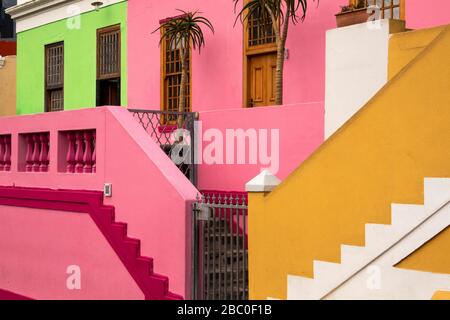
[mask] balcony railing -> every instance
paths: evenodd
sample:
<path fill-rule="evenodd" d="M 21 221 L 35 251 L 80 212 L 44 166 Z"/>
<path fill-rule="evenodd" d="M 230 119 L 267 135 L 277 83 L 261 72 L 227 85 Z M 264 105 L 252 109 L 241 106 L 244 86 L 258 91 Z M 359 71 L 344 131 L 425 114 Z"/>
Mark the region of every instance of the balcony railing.
<path fill-rule="evenodd" d="M 173 161 L 184 175 L 195 185 L 196 184 L 195 145 L 195 122 L 198 114 L 190 112 L 175 112 L 148 110 L 129 109 L 133 116 L 142 126 L 150 136 Z M 179 129 L 177 123 L 182 123 Z"/>

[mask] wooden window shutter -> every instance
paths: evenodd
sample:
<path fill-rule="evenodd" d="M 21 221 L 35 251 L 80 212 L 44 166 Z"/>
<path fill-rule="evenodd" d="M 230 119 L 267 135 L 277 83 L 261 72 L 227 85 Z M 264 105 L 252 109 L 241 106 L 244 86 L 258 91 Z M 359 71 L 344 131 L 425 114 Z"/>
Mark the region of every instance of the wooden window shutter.
<path fill-rule="evenodd" d="M 99 80 L 115 78 L 119 78 L 121 75 L 121 38 L 120 25 L 117 25 L 97 30 L 97 79 Z"/>
<path fill-rule="evenodd" d="M 181 77 L 182 73 L 181 64 L 181 52 L 180 48 L 176 47 L 166 39 L 161 47 L 161 61 L 163 97 L 162 105 L 164 111 L 177 112 L 178 111 L 178 104 L 181 87 Z M 186 97 L 185 112 L 191 112 L 191 59 L 192 53 L 190 50 L 187 63 L 188 67 L 188 83 L 186 89 Z M 167 122 L 176 122 L 176 117 L 174 116 L 168 116 Z"/>
<path fill-rule="evenodd" d="M 45 107 L 46 111 L 59 111 L 64 109 L 64 95 L 63 91 L 64 87 L 64 43 L 62 42 L 45 46 L 45 87 L 46 95 Z"/>

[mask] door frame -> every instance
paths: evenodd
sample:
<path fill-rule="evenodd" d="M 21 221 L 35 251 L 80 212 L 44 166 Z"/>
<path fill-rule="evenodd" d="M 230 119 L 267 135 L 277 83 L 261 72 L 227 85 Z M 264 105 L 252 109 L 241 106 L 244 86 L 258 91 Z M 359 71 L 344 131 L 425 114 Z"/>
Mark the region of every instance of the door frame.
<path fill-rule="evenodd" d="M 249 20 L 245 19 L 243 24 L 243 79 L 242 77 L 243 82 L 242 105 L 243 108 L 249 108 L 249 96 L 248 92 L 249 74 L 248 70 L 249 66 L 249 61 L 252 56 L 262 54 L 277 53 L 277 46 L 276 42 L 268 44 L 249 47 L 248 22 Z M 248 1 L 244 1 L 245 4 Z"/>
<path fill-rule="evenodd" d="M 121 25 L 120 23 L 96 29 L 96 107 L 100 106 L 101 94 L 100 89 L 101 88 L 100 83 L 104 81 L 119 79 L 119 83 L 118 84 L 119 88 L 118 97 L 119 102 L 118 106 L 122 106 L 122 97 L 121 93 L 122 87 L 122 33 Z M 105 75 L 100 75 L 100 63 L 99 38 L 101 34 L 118 31 L 118 72 Z"/>
<path fill-rule="evenodd" d="M 116 106 L 121 106 L 121 101 L 122 103 L 121 96 L 121 85 L 122 85 L 121 81 L 121 77 L 117 77 L 119 78 L 114 78 L 99 80 L 96 81 L 96 107 L 104 106 L 101 103 L 101 83 L 104 81 L 113 81 L 117 79 L 118 93 L 118 98 L 119 104 Z M 112 104 L 111 104 L 109 105 L 114 105 Z"/>

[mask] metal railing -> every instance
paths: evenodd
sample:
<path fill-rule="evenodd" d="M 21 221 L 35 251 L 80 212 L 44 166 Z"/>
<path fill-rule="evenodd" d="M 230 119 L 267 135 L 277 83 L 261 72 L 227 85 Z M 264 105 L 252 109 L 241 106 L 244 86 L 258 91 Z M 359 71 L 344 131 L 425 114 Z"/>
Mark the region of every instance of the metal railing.
<path fill-rule="evenodd" d="M 193 236 L 193 261 L 192 272 L 193 276 L 192 297 L 199 300 L 248 300 L 248 266 L 247 215 L 248 209 L 246 196 L 229 194 L 216 194 L 212 193 L 197 199 L 193 206 L 192 232 Z"/>
<path fill-rule="evenodd" d="M 162 150 L 171 158 L 183 174 L 195 185 L 197 185 L 197 176 L 195 160 L 195 121 L 198 117 L 198 113 L 188 112 L 176 112 L 149 110 L 129 109 L 133 116 L 142 126 L 154 141 L 161 146 Z M 183 129 L 183 132 L 179 132 L 177 124 L 181 124 L 180 129 Z"/>

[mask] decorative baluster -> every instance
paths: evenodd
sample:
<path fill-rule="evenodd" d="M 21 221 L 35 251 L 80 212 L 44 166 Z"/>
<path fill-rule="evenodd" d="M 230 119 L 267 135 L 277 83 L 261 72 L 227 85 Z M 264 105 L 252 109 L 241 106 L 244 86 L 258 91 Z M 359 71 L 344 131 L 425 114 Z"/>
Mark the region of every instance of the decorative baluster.
<path fill-rule="evenodd" d="M 5 160 L 4 162 L 5 155 L 5 149 L 6 145 L 5 141 L 6 137 L 0 136 L 0 171 L 3 171 L 4 169 Z"/>
<path fill-rule="evenodd" d="M 4 171 L 10 171 L 11 169 L 11 136 L 6 136 L 4 139 L 5 148 L 4 161 Z"/>
<path fill-rule="evenodd" d="M 245 195 L 242 195 L 242 197 L 240 203 L 241 206 L 245 206 L 246 204 L 246 199 Z"/>
<path fill-rule="evenodd" d="M 75 168 L 75 173 L 82 173 L 84 165 L 83 161 L 84 151 L 83 149 L 84 145 L 84 140 L 83 133 L 81 132 L 76 132 L 75 136 L 76 138 L 76 144 L 75 163 L 76 161 Z"/>
<path fill-rule="evenodd" d="M 66 172 L 69 173 L 74 173 L 75 171 L 75 134 L 72 132 L 68 132 L 67 135 L 68 147 L 66 159 L 67 164 L 66 168 Z"/>
<path fill-rule="evenodd" d="M 93 146 L 92 163 L 92 172 L 95 173 L 96 173 L 96 152 L 97 146 L 96 137 L 96 133 L 94 130 L 93 137 Z"/>
<path fill-rule="evenodd" d="M 48 171 L 49 161 L 49 134 L 47 133 L 41 133 L 40 135 L 41 151 L 39 159 L 40 161 L 40 171 L 42 172 L 46 172 Z"/>
<path fill-rule="evenodd" d="M 35 172 L 39 172 L 40 164 L 40 135 L 38 134 L 33 134 L 33 139 L 32 137 L 34 144 L 34 148 L 32 158 L 32 171 Z"/>
<path fill-rule="evenodd" d="M 84 135 L 85 147 L 83 159 L 84 164 L 83 171 L 85 173 L 92 173 L 92 132 L 90 131 L 84 131 Z"/>
<path fill-rule="evenodd" d="M 230 211 L 228 207 L 226 210 L 225 208 L 225 215 L 226 223 L 228 224 L 230 220 Z M 227 206 L 228 204 L 228 200 L 227 193 L 226 195 L 225 193 L 222 201 L 223 205 Z"/>
<path fill-rule="evenodd" d="M 30 172 L 32 171 L 33 161 L 33 138 L 31 134 L 27 134 L 25 137 L 26 142 L 27 144 L 26 163 L 26 168 L 25 166 L 26 172 Z"/>

